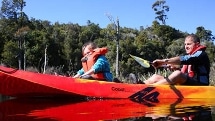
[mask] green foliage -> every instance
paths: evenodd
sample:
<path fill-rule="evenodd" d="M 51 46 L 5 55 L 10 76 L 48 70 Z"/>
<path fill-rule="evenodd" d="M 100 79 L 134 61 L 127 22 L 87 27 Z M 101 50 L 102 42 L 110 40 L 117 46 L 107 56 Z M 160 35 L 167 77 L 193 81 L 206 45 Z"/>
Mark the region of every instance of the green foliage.
<path fill-rule="evenodd" d="M 215 87 L 215 64 L 214 62 L 212 66 L 211 64 L 211 67 L 210 72 L 211 70 L 210 75 L 210 85 L 214 85 Z"/>
<path fill-rule="evenodd" d="M 166 54 L 167 58 L 182 54 L 183 53 L 185 53 L 184 44 L 184 38 L 181 38 L 177 39 L 178 40 L 172 42 L 167 48 L 166 50 L 167 50 L 168 54 L 167 56 Z"/>
<path fill-rule="evenodd" d="M 206 41 L 201 44 L 203 44 L 207 47 L 206 51 L 209 57 L 211 63 L 215 61 L 215 48 L 213 42 L 207 41 Z"/>
<path fill-rule="evenodd" d="M 2 63 L 6 64 L 7 65 L 12 67 L 16 67 L 17 63 L 17 57 L 19 56 L 18 53 L 20 50 L 19 51 L 18 47 L 15 42 L 11 41 L 8 41 L 8 42 L 4 44 L 4 48 L 2 53 L 1 51 L 1 55 L 3 59 L 2 58 Z"/>
<path fill-rule="evenodd" d="M 203 41 L 214 41 L 214 36 L 212 35 L 212 31 L 208 30 L 205 30 L 205 28 L 201 26 L 199 27 L 197 27 L 196 30 L 196 35 Z"/>
<path fill-rule="evenodd" d="M 154 33 L 154 38 L 159 39 L 157 40 L 163 41 L 163 44 L 166 45 L 170 45 L 172 41 L 178 39 L 178 38 L 182 38 L 184 37 L 184 33 L 182 33 L 174 28 L 170 26 L 166 25 L 161 25 L 155 21 L 154 21 L 151 30 L 152 28 L 153 35 Z"/>

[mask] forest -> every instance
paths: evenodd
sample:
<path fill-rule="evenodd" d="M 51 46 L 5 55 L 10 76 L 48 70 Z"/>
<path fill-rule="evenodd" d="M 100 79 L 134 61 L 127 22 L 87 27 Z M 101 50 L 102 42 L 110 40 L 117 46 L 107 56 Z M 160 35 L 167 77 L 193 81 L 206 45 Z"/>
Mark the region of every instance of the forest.
<path fill-rule="evenodd" d="M 157 0 L 152 6 L 155 12 L 155 19 L 152 23 L 152 25 L 146 28 L 141 27 L 137 29 L 122 27 L 118 24 L 112 23 L 108 24 L 106 28 L 101 28 L 99 25 L 94 23 L 89 20 L 86 21 L 86 25 L 82 25 L 70 23 L 61 23 L 57 22 L 53 23 L 47 20 L 39 20 L 35 18 L 29 18 L 22 9 L 28 4 L 23 0 L 2 0 L 2 4 L 0 14 L 0 60 L 1 64 L 11 67 L 26 70 L 42 73 L 56 74 L 70 76 L 74 75 L 81 67 L 81 61 L 82 56 L 81 48 L 84 43 L 88 41 L 92 41 L 98 44 L 99 47 L 107 47 L 109 50 L 106 56 L 110 60 L 111 69 L 115 77 L 125 80 L 129 73 L 134 73 L 140 77 L 149 75 L 155 73 L 154 67 L 146 68 L 141 67 L 136 61 L 131 58 L 129 54 L 137 56 L 150 61 L 159 58 L 167 58 L 183 54 L 185 53 L 184 48 L 184 40 L 185 36 L 192 33 L 183 32 L 167 25 L 165 21 L 167 16 L 165 12 L 169 12 L 169 6 L 165 5 L 165 0 L 160 4 Z M 197 26 L 195 34 L 201 39 L 201 43 L 207 46 L 207 52 L 209 56 L 211 64 L 211 72 L 210 79 L 212 85 L 215 81 L 215 47 L 214 42 L 215 38 L 211 30 L 207 30 L 202 26 Z M 161 5 L 166 6 L 161 10 L 155 8 Z M 164 68 L 159 69 L 166 72 Z"/>

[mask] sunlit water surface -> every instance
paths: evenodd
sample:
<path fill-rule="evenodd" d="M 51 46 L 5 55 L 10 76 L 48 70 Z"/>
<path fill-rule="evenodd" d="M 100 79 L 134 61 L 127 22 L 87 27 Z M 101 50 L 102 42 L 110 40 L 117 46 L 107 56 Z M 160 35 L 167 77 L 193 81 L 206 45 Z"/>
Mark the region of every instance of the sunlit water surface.
<path fill-rule="evenodd" d="M 215 99 L 206 99 L 202 100 L 196 99 L 183 100 L 175 99 L 163 99 L 156 102 L 145 101 L 141 102 L 132 101 L 127 99 L 115 100 L 90 100 L 58 99 L 51 99 L 36 98 L 32 99 L 9 99 L 0 101 L 0 121 L 215 121 Z"/>

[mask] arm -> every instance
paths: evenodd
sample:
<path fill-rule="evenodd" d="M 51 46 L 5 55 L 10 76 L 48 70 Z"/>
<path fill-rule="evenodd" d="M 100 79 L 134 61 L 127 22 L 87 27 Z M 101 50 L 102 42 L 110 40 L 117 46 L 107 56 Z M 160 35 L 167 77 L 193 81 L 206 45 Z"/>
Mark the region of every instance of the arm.
<path fill-rule="evenodd" d="M 180 56 L 175 56 L 177 57 L 173 57 L 168 59 L 164 59 L 165 64 L 179 65 L 181 64 Z"/>
<path fill-rule="evenodd" d="M 200 58 L 201 58 L 200 56 L 202 53 L 202 51 L 198 51 L 194 54 L 190 55 L 178 56 L 167 59 L 156 59 L 156 60 L 152 62 L 152 65 L 157 68 L 162 66 L 163 65 L 169 64 L 174 65 L 179 65 L 183 64 L 184 66 L 184 64 L 188 65 L 189 64 L 200 63 L 204 63 L 204 59 L 202 62 Z"/>
<path fill-rule="evenodd" d="M 79 78 L 82 74 L 83 76 L 84 72 L 83 68 L 79 70 L 75 76 L 72 77 L 74 78 Z"/>
<path fill-rule="evenodd" d="M 80 76 L 90 75 L 94 73 L 94 69 L 92 68 L 86 72 L 82 75 Z"/>
<path fill-rule="evenodd" d="M 177 57 L 173 57 L 168 59 L 157 59 L 152 62 L 152 65 L 157 68 L 159 67 L 163 67 L 161 66 L 169 64 L 174 65 L 180 65 L 181 63 L 180 56 L 175 56 Z"/>

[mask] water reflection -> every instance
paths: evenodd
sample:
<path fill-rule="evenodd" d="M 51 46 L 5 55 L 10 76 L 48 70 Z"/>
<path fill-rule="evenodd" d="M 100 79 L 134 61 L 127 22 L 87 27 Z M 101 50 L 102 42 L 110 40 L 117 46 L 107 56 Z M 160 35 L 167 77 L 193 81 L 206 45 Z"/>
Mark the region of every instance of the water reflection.
<path fill-rule="evenodd" d="M 11 99 L 0 103 L 0 121 L 99 121 L 97 120 L 111 121 L 115 120 L 120 121 L 178 121 L 190 120 L 197 121 L 213 121 L 212 117 L 215 114 L 212 114 L 215 103 L 215 99 L 206 99 L 202 100 L 198 99 L 189 99 L 184 100 L 176 99 L 163 99 L 158 102 L 143 101 L 143 102 L 132 101 L 127 99 L 109 100 L 85 100 L 63 99 L 59 100 L 55 99 Z"/>

